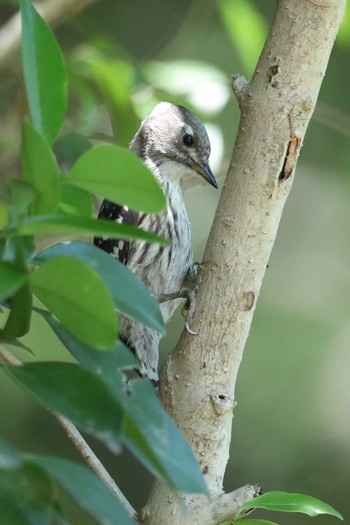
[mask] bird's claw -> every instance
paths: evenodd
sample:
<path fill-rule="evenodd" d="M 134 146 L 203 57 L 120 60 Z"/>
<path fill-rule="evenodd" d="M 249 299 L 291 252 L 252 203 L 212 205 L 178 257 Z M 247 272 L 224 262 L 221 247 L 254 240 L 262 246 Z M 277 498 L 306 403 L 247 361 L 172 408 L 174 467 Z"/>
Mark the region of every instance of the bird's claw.
<path fill-rule="evenodd" d="M 185 327 L 188 333 L 192 335 L 198 335 L 198 333 L 191 329 L 190 324 L 194 316 L 196 308 L 196 291 L 201 280 L 200 273 L 201 265 L 195 261 L 190 267 L 184 280 L 182 289 L 177 292 L 163 294 L 158 298 L 158 302 L 161 303 L 181 298 L 185 298 L 186 302 L 182 310 L 182 314 L 185 319 Z"/>
<path fill-rule="evenodd" d="M 197 336 L 199 335 L 199 332 L 197 332 L 191 329 L 190 324 L 189 326 L 189 322 L 190 321 L 186 320 L 185 325 L 186 330 L 190 335 Z"/>
<path fill-rule="evenodd" d="M 187 286 L 187 300 L 185 305 L 182 310 L 182 314 L 185 318 L 185 327 L 188 333 L 192 335 L 198 335 L 198 332 L 191 329 L 190 324 L 194 316 L 196 308 L 196 292 L 201 279 L 200 276 L 200 263 L 193 263 L 188 271 L 185 281 L 185 283 Z"/>
<path fill-rule="evenodd" d="M 201 281 L 201 267 L 200 263 L 196 262 L 194 262 L 190 267 L 185 278 L 184 282 L 184 286 L 189 289 L 195 291 L 197 290 L 199 285 Z"/>

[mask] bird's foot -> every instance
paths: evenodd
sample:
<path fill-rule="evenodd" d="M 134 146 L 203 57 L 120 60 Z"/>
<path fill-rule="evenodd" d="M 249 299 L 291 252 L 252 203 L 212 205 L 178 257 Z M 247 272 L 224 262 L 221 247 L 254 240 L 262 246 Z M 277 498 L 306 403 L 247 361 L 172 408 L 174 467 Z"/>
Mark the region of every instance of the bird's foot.
<path fill-rule="evenodd" d="M 192 335 L 198 335 L 198 332 L 194 331 L 190 326 L 190 323 L 193 319 L 196 307 L 196 291 L 191 289 L 187 289 L 187 300 L 183 308 L 182 309 L 182 314 L 185 319 L 185 327 L 188 333 Z"/>
<path fill-rule="evenodd" d="M 183 288 L 177 292 L 162 295 L 159 299 L 159 303 L 161 303 L 180 298 L 186 299 L 186 303 L 182 309 L 182 314 L 185 319 L 185 329 L 192 335 L 198 335 L 198 333 L 191 329 L 190 324 L 194 316 L 196 305 L 196 292 L 200 282 L 200 271 L 201 267 L 200 264 L 195 262 L 191 266 L 188 271 L 183 283 Z"/>
<path fill-rule="evenodd" d="M 190 267 L 184 281 L 185 288 L 187 292 L 187 300 L 182 310 L 182 314 L 185 319 L 185 327 L 188 333 L 192 335 L 198 335 L 198 332 L 194 331 L 190 326 L 190 323 L 193 319 L 196 308 L 196 293 L 201 280 L 200 272 L 201 268 L 201 264 L 194 262 Z"/>

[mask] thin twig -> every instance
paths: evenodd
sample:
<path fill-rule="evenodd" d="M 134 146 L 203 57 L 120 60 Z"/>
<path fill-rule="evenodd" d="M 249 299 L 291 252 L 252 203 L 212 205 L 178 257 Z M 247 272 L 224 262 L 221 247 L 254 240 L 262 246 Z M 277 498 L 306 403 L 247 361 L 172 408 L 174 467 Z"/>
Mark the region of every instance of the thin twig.
<path fill-rule="evenodd" d="M 58 413 L 52 412 L 53 414 L 65 430 L 69 438 L 83 457 L 86 462 L 90 467 L 113 493 L 115 494 L 131 517 L 136 517 L 136 512 L 130 503 L 126 498 L 113 479 L 100 461 L 86 442 L 75 426 L 67 419 Z"/>
<path fill-rule="evenodd" d="M 49 410 L 65 430 L 68 437 L 82 456 L 88 465 L 103 482 L 117 497 L 131 517 L 136 517 L 137 513 L 130 503 L 126 498 L 106 469 L 91 449 L 73 423 L 58 413 L 49 409 Z M 21 366 L 24 364 L 8 350 L 4 346 L 0 346 L 0 356 L 5 363 L 12 366 Z"/>

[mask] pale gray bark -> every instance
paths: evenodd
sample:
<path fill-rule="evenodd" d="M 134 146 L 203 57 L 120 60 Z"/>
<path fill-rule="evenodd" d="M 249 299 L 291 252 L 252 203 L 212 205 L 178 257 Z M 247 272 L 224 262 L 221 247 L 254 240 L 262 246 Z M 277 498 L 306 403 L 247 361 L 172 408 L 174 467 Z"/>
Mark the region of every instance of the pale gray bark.
<path fill-rule="evenodd" d="M 198 293 L 196 314 L 192 326 L 199 334 L 196 338 L 183 331 L 180 341 L 163 368 L 160 394 L 165 406 L 187 438 L 203 470 L 212 498 L 208 500 L 201 496 L 186 496 L 180 500 L 163 484 L 156 482 L 142 518 L 143 522 L 152 525 L 215 525 L 226 519 L 235 519 L 238 510 L 237 491 L 230 495 L 223 494 L 223 478 L 229 454 L 235 383 L 264 274 L 276 235 L 283 208 L 292 185 L 296 163 L 307 126 L 312 115 L 333 44 L 344 12 L 345 0 L 280 0 L 277 5 L 275 18 L 252 80 L 248 85 L 242 77 L 235 77 L 233 87 L 241 109 L 239 131 L 225 185 L 204 255 L 202 282 Z M 254 487 L 249 486 L 239 489 L 240 501 L 252 499 L 255 493 Z"/>

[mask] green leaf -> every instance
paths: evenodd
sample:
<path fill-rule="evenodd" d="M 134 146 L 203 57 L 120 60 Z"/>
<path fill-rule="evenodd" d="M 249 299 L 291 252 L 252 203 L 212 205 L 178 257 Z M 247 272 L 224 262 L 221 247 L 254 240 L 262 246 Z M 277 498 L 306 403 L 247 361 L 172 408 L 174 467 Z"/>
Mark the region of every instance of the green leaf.
<path fill-rule="evenodd" d="M 127 268 L 122 263 L 96 247 L 82 242 L 75 241 L 68 243 L 60 243 L 52 246 L 42 252 L 36 256 L 35 261 L 41 263 L 53 257 L 65 255 L 71 257 L 75 257 L 86 264 L 98 274 L 101 279 L 107 286 L 115 302 L 117 308 L 119 312 L 138 321 L 143 324 L 163 334 L 165 331 L 163 319 L 157 302 L 151 294 L 146 286 Z"/>
<path fill-rule="evenodd" d="M 0 262 L 0 302 L 8 298 L 13 296 L 23 285 L 27 279 L 28 275 L 26 271 L 19 269 L 14 265 L 7 262 Z"/>
<path fill-rule="evenodd" d="M 32 306 L 32 295 L 29 282 L 25 282 L 15 293 L 11 298 L 10 303 L 10 312 L 4 328 L 0 330 L 0 341 L 7 341 L 15 339 L 24 335 L 29 331 L 30 325 Z M 23 239 L 16 239 L 13 244 L 12 257 L 12 264 L 21 272 L 26 272 L 26 257 L 28 248 L 28 243 Z"/>
<path fill-rule="evenodd" d="M 26 457 L 16 451 L 6 443 L 0 439 L 0 507 L 1 525 L 52 525 L 52 514 L 58 517 L 60 509 L 54 501 L 53 487 L 51 480 L 43 469 L 34 463 L 27 460 Z M 62 525 L 69 525 L 61 519 L 56 522 Z"/>
<path fill-rule="evenodd" d="M 159 213 L 166 207 L 166 198 L 157 180 L 153 174 L 138 157 L 126 149 L 110 145 L 99 145 L 82 155 L 64 179 L 65 183 L 70 184 L 85 190 L 102 196 L 113 202 L 126 205 L 135 210 L 139 210 L 149 213 Z"/>
<path fill-rule="evenodd" d="M 7 444 L 4 440 L 0 439 L 0 470 L 13 470 L 17 469 L 21 466 L 22 462 L 21 456 L 17 452 L 17 451 Z"/>
<path fill-rule="evenodd" d="M 117 335 L 117 319 L 112 298 L 105 285 L 93 270 L 77 259 L 72 257 L 57 257 L 47 261 L 31 275 L 30 279 L 34 293 L 48 309 L 52 311 L 68 330 L 80 340 L 98 348 L 107 348 L 113 346 Z"/>
<path fill-rule="evenodd" d="M 265 520 L 257 520 L 250 518 L 243 518 L 243 519 L 235 521 L 233 525 L 276 525 L 278 524 L 273 521 Z M 225 521 L 224 523 L 220 523 L 220 525 L 231 525 L 232 521 Z"/>
<path fill-rule="evenodd" d="M 35 354 L 32 349 L 17 339 L 6 340 L 6 345 L 4 346 L 10 345 L 8 346 L 13 346 L 19 348 L 28 352 L 33 356 L 35 356 Z"/>
<path fill-rule="evenodd" d="M 0 330 L 0 341 L 4 341 L 7 342 L 25 335 L 29 331 L 31 318 L 32 306 L 32 295 L 29 283 L 25 283 L 15 294 L 11 299 L 10 304 L 11 309 L 4 328 Z"/>
<path fill-rule="evenodd" d="M 72 166 L 75 161 L 86 151 L 92 147 L 88 137 L 77 132 L 78 131 L 71 130 L 64 133 L 59 136 L 53 148 L 55 155 L 58 160 L 58 164 L 65 167 L 65 171 Z"/>
<path fill-rule="evenodd" d="M 111 386 L 121 382 L 121 375 L 118 369 L 133 368 L 138 365 L 138 361 L 132 352 L 124 346 L 122 342 L 118 340 L 114 347 L 105 352 L 101 352 L 92 347 L 80 342 L 65 329 L 62 324 L 57 321 L 50 312 L 38 308 L 34 308 L 47 322 L 67 349 L 76 359 L 80 364 L 99 375 Z"/>
<path fill-rule="evenodd" d="M 133 239 L 142 240 L 149 242 L 156 242 L 160 244 L 168 244 L 168 241 L 150 232 L 147 232 L 139 228 L 125 224 L 118 224 L 113 221 L 76 216 L 54 215 L 38 216 L 25 219 L 17 228 L 13 227 L 4 229 L 0 232 L 0 238 L 24 236 L 61 235 L 65 234 L 78 235 L 92 235 L 101 236 L 105 235 L 113 238 L 133 240 Z"/>
<path fill-rule="evenodd" d="M 251 0 L 217 0 L 218 9 L 229 36 L 234 46 L 238 50 L 241 59 L 246 70 L 250 75 L 253 72 L 263 47 L 268 31 L 266 21 Z"/>
<path fill-rule="evenodd" d="M 17 260 L 17 256 L 18 244 L 20 241 L 23 259 L 23 270 L 25 267 L 25 263 L 31 261 L 35 253 L 35 246 L 34 237 L 26 237 L 18 238 L 14 237 L 6 240 L 4 244 L 3 249 L 2 258 L 4 262 L 8 262 L 13 263 Z"/>
<path fill-rule="evenodd" d="M 11 499 L 8 495 L 4 495 L 0 494 L 0 507 L 1 525 L 33 525 L 29 520 L 25 515 L 25 514 L 18 504 Z"/>
<path fill-rule="evenodd" d="M 268 510 L 272 510 L 286 512 L 299 512 L 314 517 L 321 514 L 328 514 L 336 517 L 342 520 L 343 519 L 340 513 L 339 513 L 329 505 L 313 497 L 307 495 L 290 493 L 279 491 L 275 491 L 271 492 L 268 492 L 242 505 L 240 509 L 263 508 Z"/>
<path fill-rule="evenodd" d="M 6 496 L 9 501 L 15 505 L 5 509 L 9 516 L 8 523 L 12 523 L 12 516 L 21 516 L 24 523 L 32 525 L 51 525 L 51 515 L 53 508 L 53 500 L 54 496 L 52 483 L 45 471 L 35 464 L 30 463 L 21 458 L 21 466 L 15 470 L 0 470 L 0 492 L 1 496 Z M 3 525 L 3 516 L 1 512 L 1 524 Z M 1 508 L 1 499 L 0 501 L 0 510 Z"/>
<path fill-rule="evenodd" d="M 28 207 L 33 201 L 35 197 L 35 193 L 33 187 L 25 181 L 15 179 L 11 179 L 6 183 L 6 187 L 11 203 L 11 208 L 15 210 L 18 215 L 22 215 L 26 211 Z"/>
<path fill-rule="evenodd" d="M 123 398 L 124 408 L 127 414 L 123 430 L 125 444 L 144 465 L 159 478 L 168 482 L 175 490 L 190 493 L 202 493 L 209 494 L 199 466 L 188 443 L 173 421 L 162 406 L 152 386 L 148 381 L 138 379 L 130 382 L 130 395 Z"/>
<path fill-rule="evenodd" d="M 25 83 L 31 116 L 35 127 L 45 138 L 49 144 L 53 143 L 61 127 L 63 121 L 67 103 L 66 86 L 66 76 L 62 54 L 55 38 L 50 28 L 33 7 L 31 0 L 20 0 L 22 20 L 22 54 Z"/>
<path fill-rule="evenodd" d="M 7 204 L 2 200 L 0 200 L 0 229 L 4 228 L 8 223 L 9 221 L 9 208 Z"/>
<path fill-rule="evenodd" d="M 61 185 L 61 196 L 59 204 L 59 211 L 69 215 L 86 216 L 91 217 L 93 213 L 93 203 L 91 194 L 78 188 L 68 185 Z"/>
<path fill-rule="evenodd" d="M 43 405 L 62 414 L 68 418 L 81 429 L 99 438 L 113 451 L 117 451 L 120 438 L 120 432 L 123 415 L 121 406 L 105 384 L 93 373 L 75 364 L 67 363 L 33 363 L 18 367 L 8 367 L 7 371 L 31 391 Z"/>
<path fill-rule="evenodd" d="M 129 61 L 113 58 L 110 54 L 107 56 L 95 49 L 89 51 L 89 57 L 88 64 L 91 69 L 91 76 L 93 81 L 102 95 L 105 106 L 106 105 L 113 129 L 113 134 L 118 136 L 118 144 L 127 146 L 135 132 L 139 123 L 139 119 L 136 114 L 133 100 L 133 96 L 135 81 L 135 66 Z"/>
<path fill-rule="evenodd" d="M 76 341 L 49 313 L 40 311 L 60 339 L 79 362 L 83 366 L 100 375 L 104 383 L 109 387 L 123 407 L 126 418 L 123 427 L 123 440 L 126 445 L 145 466 L 159 478 L 168 482 L 175 490 L 187 492 L 206 492 L 206 486 L 195 458 L 186 440 L 162 406 L 154 389 L 148 381 L 144 380 L 131 381 L 126 390 L 120 369 L 133 367 L 138 364 L 132 353 L 119 342 L 116 348 L 108 352 L 99 352 Z"/>
<path fill-rule="evenodd" d="M 57 481 L 57 482 L 70 496 L 80 507 L 92 516 L 102 525 L 136 525 L 136 523 L 128 514 L 120 502 L 105 485 L 102 481 L 86 468 L 66 460 L 46 456 L 38 457 L 30 457 L 34 461 L 52 477 Z"/>
<path fill-rule="evenodd" d="M 31 206 L 31 214 L 35 215 L 53 213 L 56 211 L 58 204 L 58 193 L 59 171 L 54 155 L 38 131 L 31 125 L 27 119 L 24 118 L 22 128 L 22 163 L 23 177 L 26 182 L 30 183 L 35 192 L 34 201 Z"/>

